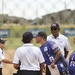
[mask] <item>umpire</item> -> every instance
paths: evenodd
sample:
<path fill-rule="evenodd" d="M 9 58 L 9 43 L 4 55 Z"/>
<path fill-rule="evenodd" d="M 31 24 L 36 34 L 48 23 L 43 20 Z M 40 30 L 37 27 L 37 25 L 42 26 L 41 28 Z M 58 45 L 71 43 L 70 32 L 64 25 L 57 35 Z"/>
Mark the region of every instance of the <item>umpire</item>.
<path fill-rule="evenodd" d="M 5 43 L 7 41 L 2 38 L 0 38 L 0 75 L 4 75 L 2 73 L 3 66 L 4 68 L 4 63 L 9 64 L 13 64 L 12 61 L 7 60 L 5 57 L 5 51 L 4 53 Z"/>
<path fill-rule="evenodd" d="M 18 67 L 19 60 L 21 62 L 20 67 L 19 75 L 42 75 L 42 71 L 45 69 L 44 64 L 44 59 L 42 54 L 39 48 L 34 46 L 32 43 L 33 36 L 31 32 L 25 32 L 22 37 L 22 42 L 24 43 L 21 47 L 17 48 L 15 53 L 13 62 L 14 64 L 14 68 L 17 69 Z"/>

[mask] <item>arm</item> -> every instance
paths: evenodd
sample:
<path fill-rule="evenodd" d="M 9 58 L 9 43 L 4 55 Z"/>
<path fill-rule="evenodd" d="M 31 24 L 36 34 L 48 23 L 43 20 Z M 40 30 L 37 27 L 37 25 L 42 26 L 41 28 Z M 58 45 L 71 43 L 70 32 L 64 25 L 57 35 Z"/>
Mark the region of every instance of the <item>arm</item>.
<path fill-rule="evenodd" d="M 64 47 L 65 54 L 64 58 L 65 57 L 66 59 L 69 53 L 69 51 L 67 51 Z"/>
<path fill-rule="evenodd" d="M 18 69 L 19 65 L 17 64 L 13 64 L 14 68 L 17 69 Z"/>
<path fill-rule="evenodd" d="M 51 67 L 54 68 L 56 66 L 54 66 L 58 59 L 60 58 L 61 52 L 62 51 L 58 50 L 55 55 L 54 61 L 51 63 Z"/>
<path fill-rule="evenodd" d="M 20 70 L 20 68 L 21 62 L 19 60 L 19 64 L 15 64 L 13 65 L 15 69 Z"/>
<path fill-rule="evenodd" d="M 75 35 L 73 39 L 74 45 L 75 43 Z"/>
<path fill-rule="evenodd" d="M 40 67 L 42 73 L 45 72 L 45 65 L 46 64 L 42 63 L 41 62 Z"/>
<path fill-rule="evenodd" d="M 3 59 L 2 62 L 9 64 L 13 64 L 13 62 L 5 59 Z"/>
<path fill-rule="evenodd" d="M 63 57 L 67 58 L 69 51 L 71 48 L 70 42 L 69 41 L 67 37 L 67 40 L 65 42 L 64 53 L 65 56 Z"/>
<path fill-rule="evenodd" d="M 13 67 L 18 70 L 18 69 L 20 65 L 19 57 L 18 54 L 19 56 L 17 49 L 14 55 L 13 63 Z"/>

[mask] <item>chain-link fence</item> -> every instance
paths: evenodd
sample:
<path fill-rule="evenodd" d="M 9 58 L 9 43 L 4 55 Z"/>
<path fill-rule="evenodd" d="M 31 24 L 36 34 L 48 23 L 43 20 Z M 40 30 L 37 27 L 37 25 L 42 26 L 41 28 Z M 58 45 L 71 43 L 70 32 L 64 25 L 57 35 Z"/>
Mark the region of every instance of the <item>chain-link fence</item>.
<path fill-rule="evenodd" d="M 75 8 L 74 4 L 75 6 L 75 0 L 1 0 L 0 3 L 0 10 L 1 12 L 0 13 L 2 18 L 4 22 L 5 23 L 10 21 L 14 21 L 16 19 L 15 23 L 19 22 L 23 23 L 25 20 L 25 23 L 29 23 L 27 22 L 31 23 L 35 22 L 31 20 L 37 19 L 38 21 L 44 17 L 42 16 L 45 16 L 51 13 L 57 12 L 60 11 L 67 9 L 69 9 L 74 10 Z M 21 19 L 20 21 L 17 17 L 20 17 Z M 39 20 L 36 18 L 41 18 Z M 11 16 L 13 17 L 8 17 Z M 7 19 L 9 20 L 6 20 Z"/>
<path fill-rule="evenodd" d="M 75 0 L 0 0 L 0 25 L 14 25 L 16 22 L 17 26 L 18 24 L 23 25 L 28 24 L 26 25 L 31 24 L 32 26 L 32 24 L 36 25 L 37 23 L 40 24 L 44 24 L 46 25 L 52 23 L 52 22 L 67 23 L 75 24 Z M 15 29 L 14 30 L 12 26 L 11 29 L 9 26 L 8 28 L 10 31 L 10 38 L 7 38 L 6 46 L 5 50 L 7 51 L 5 51 L 6 59 L 13 60 L 13 58 L 15 50 L 12 49 L 16 49 L 19 45 L 20 47 L 22 43 L 21 38 L 19 38 L 19 33 L 21 36 L 24 30 L 25 32 L 25 28 L 22 26 L 19 28 Z M 3 71 L 3 75 L 13 75 L 13 72 L 17 72 L 16 71 L 13 67 L 13 66 L 8 64 L 9 65 L 5 64 L 7 65 L 4 65 Z M 45 28 L 47 31 L 48 34 L 50 31 L 48 26 L 47 30 L 46 27 Z M 69 38 L 71 42 L 72 42 L 72 38 Z M 22 30 L 20 28 L 23 27 Z M 39 28 L 41 28 L 40 25 Z M 4 26 L 2 29 L 4 28 L 5 30 Z M 1 36 L 1 32 L 0 34 Z"/>

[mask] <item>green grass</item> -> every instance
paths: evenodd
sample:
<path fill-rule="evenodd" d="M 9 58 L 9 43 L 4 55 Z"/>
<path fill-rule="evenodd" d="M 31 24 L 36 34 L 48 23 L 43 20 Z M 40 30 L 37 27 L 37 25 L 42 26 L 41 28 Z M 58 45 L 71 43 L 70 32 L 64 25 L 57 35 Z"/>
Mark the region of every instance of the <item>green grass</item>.
<path fill-rule="evenodd" d="M 28 28 L 44 28 L 48 36 L 49 34 L 50 36 L 51 31 L 50 33 L 50 26 L 49 25 L 47 26 L 48 25 L 44 26 L 46 25 L 42 26 L 37 26 L 39 25 L 35 26 L 31 26 L 27 25 L 29 26 L 1 26 L 0 29 L 10 29 L 10 37 L 8 38 L 4 38 L 7 40 L 5 46 L 6 44 L 5 49 L 6 50 L 15 50 L 15 49 L 23 44 L 21 40 L 22 35 L 26 30 L 27 32 Z M 73 42 L 73 35 L 72 37 L 68 37 L 69 40 L 71 44 L 72 48 L 73 51 L 75 48 L 75 44 Z M 40 45 L 38 43 L 37 45 L 34 39 L 33 43 L 34 45 L 39 47 Z M 63 26 L 63 24 L 60 30 L 60 33 L 63 33 L 63 28 L 66 28 L 64 27 Z M 67 28 L 69 27 L 69 28 L 71 27 L 67 25 L 66 29 Z M 71 24 L 71 26 L 72 26 L 72 25 Z"/>
<path fill-rule="evenodd" d="M 74 50 L 75 50 L 75 44 L 73 42 L 73 37 L 68 37 L 69 40 L 71 45 L 71 49 Z"/>
<path fill-rule="evenodd" d="M 8 38 L 5 40 L 7 40 L 5 44 L 5 50 L 14 50 L 18 47 L 22 45 L 22 43 L 21 38 Z"/>
<path fill-rule="evenodd" d="M 16 50 L 16 48 L 20 47 L 18 46 L 22 46 L 22 44 L 23 44 L 21 40 L 23 38 L 6 38 L 7 42 L 6 40 L 5 46 L 5 50 Z M 69 40 L 71 45 L 73 51 L 75 48 L 75 44 L 73 42 L 73 37 L 68 37 Z M 41 44 L 37 44 L 35 40 L 36 39 L 33 39 L 33 43 L 34 45 L 39 47 L 40 45 Z"/>
<path fill-rule="evenodd" d="M 15 49 L 23 45 L 22 40 L 21 42 L 21 38 L 8 38 L 5 40 L 7 40 L 5 44 L 5 50 L 17 50 Z M 40 44 L 37 44 L 34 38 L 33 41 L 33 45 L 40 47 Z"/>

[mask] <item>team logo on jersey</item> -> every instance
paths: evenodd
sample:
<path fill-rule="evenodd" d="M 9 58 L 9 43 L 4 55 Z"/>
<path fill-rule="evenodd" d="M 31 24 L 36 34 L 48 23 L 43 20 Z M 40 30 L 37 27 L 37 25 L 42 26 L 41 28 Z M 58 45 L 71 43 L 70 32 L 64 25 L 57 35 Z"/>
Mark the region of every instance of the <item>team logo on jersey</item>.
<path fill-rule="evenodd" d="M 47 52 L 48 50 L 48 48 L 46 47 L 44 47 L 44 52 Z"/>
<path fill-rule="evenodd" d="M 54 50 L 58 47 L 57 46 L 55 43 L 52 47 L 53 51 Z"/>

